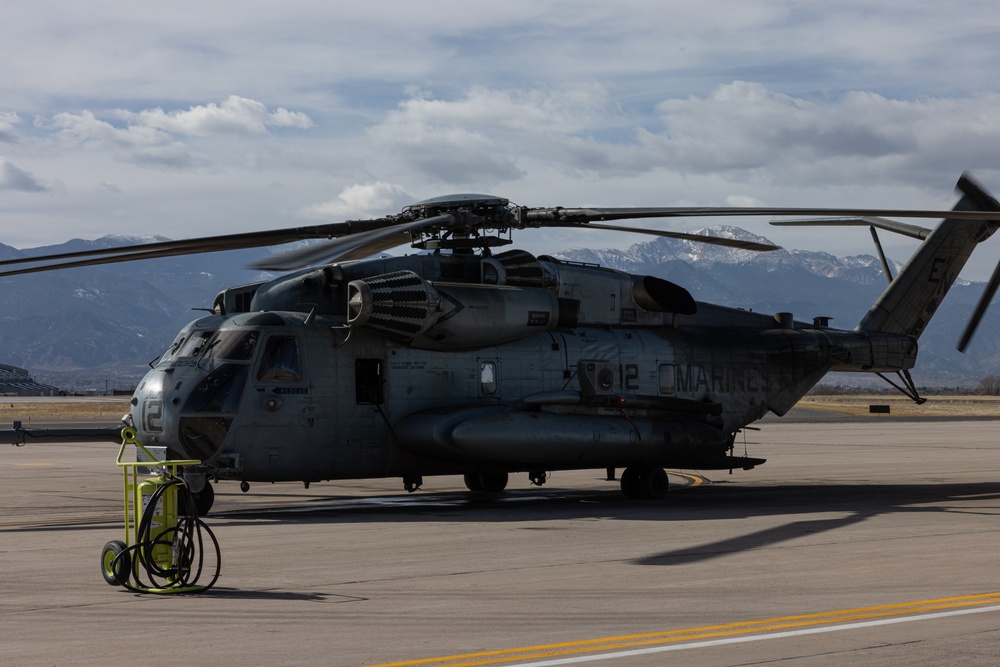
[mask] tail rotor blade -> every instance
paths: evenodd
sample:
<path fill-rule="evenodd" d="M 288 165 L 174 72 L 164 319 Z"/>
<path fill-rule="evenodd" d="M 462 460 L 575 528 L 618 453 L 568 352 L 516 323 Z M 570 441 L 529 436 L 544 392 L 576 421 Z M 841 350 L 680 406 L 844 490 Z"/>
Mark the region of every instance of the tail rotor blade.
<path fill-rule="evenodd" d="M 960 352 L 964 352 L 967 346 L 975 332 L 982 318 L 989 306 L 1000 284 L 1000 264 L 998 264 L 993 273 L 964 331 L 957 348 Z"/>

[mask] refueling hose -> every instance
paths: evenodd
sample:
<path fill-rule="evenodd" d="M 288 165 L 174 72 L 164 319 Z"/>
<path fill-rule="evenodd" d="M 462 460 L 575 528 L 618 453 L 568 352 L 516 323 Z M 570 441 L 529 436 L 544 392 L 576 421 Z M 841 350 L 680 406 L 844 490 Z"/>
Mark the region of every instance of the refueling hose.
<path fill-rule="evenodd" d="M 217 582 L 221 568 L 221 554 L 218 542 L 213 532 L 198 515 L 193 494 L 183 478 L 174 477 L 159 486 L 150 497 L 136 530 L 136 543 L 129 546 L 116 556 L 112 564 L 113 571 L 120 566 L 119 559 L 131 565 L 131 576 L 123 584 L 125 588 L 137 592 L 201 592 L 209 589 Z M 157 506 L 167 489 L 177 486 L 178 515 L 176 527 L 168 527 L 153 535 L 152 520 Z M 209 536 L 216 552 L 214 573 L 208 584 L 199 586 L 198 582 L 205 570 L 205 543 L 203 532 Z M 163 568 L 154 561 L 153 548 L 162 545 L 174 549 L 174 568 Z M 148 587 L 141 576 L 143 571 L 149 582 Z"/>

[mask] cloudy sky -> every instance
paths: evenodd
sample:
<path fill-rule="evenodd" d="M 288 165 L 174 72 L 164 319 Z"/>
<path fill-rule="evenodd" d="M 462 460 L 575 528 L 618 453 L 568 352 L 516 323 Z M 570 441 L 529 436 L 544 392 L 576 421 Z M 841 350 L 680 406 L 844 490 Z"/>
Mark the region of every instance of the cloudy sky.
<path fill-rule="evenodd" d="M 0 27 L 0 243 L 24 248 L 108 234 L 161 234 L 174 239 L 389 214 L 416 200 L 454 192 L 489 192 L 529 206 L 769 205 L 951 208 L 954 182 L 964 169 L 1000 193 L 1000 3 L 990 0 L 923 1 L 687 0 L 546 1 L 261 1 L 162 2 L 95 0 L 85 3 L 39 0 L 19 4 Z M 760 220 L 737 223 L 788 247 L 852 254 L 872 252 L 867 232 L 775 229 Z M 518 243 L 538 253 L 576 246 L 621 247 L 646 239 L 630 235 L 527 232 Z M 997 242 L 977 256 L 965 277 L 985 279 L 1000 253 Z M 677 231 L 705 227 L 703 220 L 654 223 Z M 889 254 L 904 260 L 913 245 L 894 241 Z"/>

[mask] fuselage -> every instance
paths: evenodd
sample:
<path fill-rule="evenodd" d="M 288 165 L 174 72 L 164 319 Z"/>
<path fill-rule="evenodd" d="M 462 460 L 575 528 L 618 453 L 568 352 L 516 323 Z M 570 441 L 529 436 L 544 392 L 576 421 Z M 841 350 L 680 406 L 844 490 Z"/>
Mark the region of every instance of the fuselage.
<path fill-rule="evenodd" d="M 542 259 L 524 280 L 479 278 L 498 262 L 460 257 L 442 270 L 451 280 L 414 278 L 399 269 L 441 267 L 440 260 L 422 256 L 345 265 L 256 286 L 249 312 L 211 315 L 191 323 L 137 388 L 131 415 L 143 443 L 206 462 L 214 476 L 252 481 L 316 480 L 445 474 L 476 470 L 547 470 L 631 465 L 637 461 L 666 466 L 723 456 L 737 430 L 771 412 L 783 414 L 831 368 L 842 370 L 892 370 L 911 366 L 916 346 L 910 337 L 835 330 L 778 317 L 686 301 L 662 280 Z M 314 304 L 308 312 L 281 309 L 294 301 Z M 373 299 L 362 321 L 360 298 Z M 518 268 L 530 264 L 521 253 Z"/>

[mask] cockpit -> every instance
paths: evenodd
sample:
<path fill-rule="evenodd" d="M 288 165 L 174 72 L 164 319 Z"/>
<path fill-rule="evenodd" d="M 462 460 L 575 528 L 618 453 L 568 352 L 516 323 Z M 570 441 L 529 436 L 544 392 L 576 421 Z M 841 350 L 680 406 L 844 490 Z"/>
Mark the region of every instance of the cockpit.
<path fill-rule="evenodd" d="M 137 389 L 133 403 L 133 420 L 142 439 L 149 444 L 165 446 L 181 457 L 207 460 L 220 452 L 236 418 L 248 384 L 281 384 L 302 382 L 303 374 L 298 336 L 288 329 L 284 319 L 270 312 L 232 316 L 210 316 L 192 323 L 180 333 Z"/>

